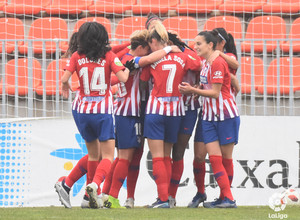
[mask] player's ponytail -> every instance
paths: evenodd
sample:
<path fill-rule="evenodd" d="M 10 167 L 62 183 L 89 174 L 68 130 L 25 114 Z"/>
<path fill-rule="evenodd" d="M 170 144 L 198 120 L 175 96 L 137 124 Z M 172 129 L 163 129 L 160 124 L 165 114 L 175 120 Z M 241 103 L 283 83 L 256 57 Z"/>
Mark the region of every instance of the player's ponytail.
<path fill-rule="evenodd" d="M 234 54 L 236 56 L 236 60 L 238 58 L 237 55 L 237 50 L 235 44 L 235 42 L 233 37 L 229 32 L 228 35 L 228 41 L 225 45 L 225 48 L 226 52 Z"/>
<path fill-rule="evenodd" d="M 212 30 L 213 35 L 216 37 L 218 43 L 221 43 L 223 40 L 225 43 L 224 47 L 225 51 L 225 52 L 234 54 L 237 58 L 237 52 L 233 36 L 229 33 L 223 28 L 216 28 Z"/>
<path fill-rule="evenodd" d="M 148 36 L 147 41 L 150 42 L 153 40 L 151 39 L 155 39 L 163 44 L 167 44 L 169 40 L 168 34 L 166 29 L 162 23 L 158 22 L 157 22 L 154 27 L 150 32 Z"/>
<path fill-rule="evenodd" d="M 147 38 L 148 34 L 148 30 L 144 29 L 146 30 L 138 30 L 132 33 L 130 37 L 131 47 L 132 50 L 135 50 L 137 47 L 141 45 L 144 49 L 147 45 L 148 46 Z"/>

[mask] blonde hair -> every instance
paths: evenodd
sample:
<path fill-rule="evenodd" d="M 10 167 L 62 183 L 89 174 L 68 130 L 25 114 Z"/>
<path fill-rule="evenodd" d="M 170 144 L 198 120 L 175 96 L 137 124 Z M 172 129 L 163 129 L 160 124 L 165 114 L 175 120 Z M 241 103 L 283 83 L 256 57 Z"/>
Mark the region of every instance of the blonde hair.
<path fill-rule="evenodd" d="M 133 32 L 130 37 L 131 47 L 132 50 L 135 50 L 140 44 L 144 49 L 144 47 L 148 46 L 147 38 L 148 36 L 148 32 L 145 28 L 144 30 L 138 30 Z"/>
<path fill-rule="evenodd" d="M 156 22 L 153 29 L 150 32 L 147 39 L 148 42 L 151 42 L 153 38 L 157 40 L 163 44 L 164 44 L 168 43 L 169 39 L 167 31 L 163 24 L 160 22 Z"/>

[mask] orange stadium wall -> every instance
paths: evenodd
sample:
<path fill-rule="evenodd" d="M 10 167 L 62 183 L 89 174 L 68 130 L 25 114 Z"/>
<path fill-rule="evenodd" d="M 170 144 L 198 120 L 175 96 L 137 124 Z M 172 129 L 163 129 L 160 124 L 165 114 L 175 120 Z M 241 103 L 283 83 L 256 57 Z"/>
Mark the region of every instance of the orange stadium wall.
<path fill-rule="evenodd" d="M 23 119 L 1 119 L 0 130 L 1 147 L 0 152 L 1 161 L 0 166 L 0 207 L 14 207 L 23 206 L 27 207 L 42 206 L 61 206 L 53 186 L 59 177 L 68 175 L 70 171 L 81 157 L 87 153 L 84 142 L 78 132 L 73 119 L 59 119 L 25 118 Z M 239 205 L 268 205 L 268 200 L 273 194 L 282 192 L 285 188 L 292 187 L 299 191 L 300 183 L 300 138 L 299 134 L 300 126 L 300 117 L 272 116 L 268 117 L 252 116 L 241 116 L 240 140 L 234 151 L 234 178 L 232 186 L 233 195 Z M 157 196 L 155 183 L 150 176 L 151 172 L 148 168 L 151 161 L 148 147 L 146 143 L 141 164 L 141 168 L 136 190 L 135 206 L 142 206 L 152 203 Z M 193 159 L 193 136 L 185 156 L 185 166 L 177 196 L 177 206 L 186 206 L 196 192 L 196 188 L 194 184 L 192 167 Z M 206 190 L 209 202 L 219 195 L 219 190 L 214 181 L 209 163 L 206 163 Z M 84 193 L 85 178 L 83 178 L 73 186 L 71 201 L 72 206 L 80 206 Z M 122 205 L 126 198 L 126 186 L 124 183 L 119 196 Z"/>

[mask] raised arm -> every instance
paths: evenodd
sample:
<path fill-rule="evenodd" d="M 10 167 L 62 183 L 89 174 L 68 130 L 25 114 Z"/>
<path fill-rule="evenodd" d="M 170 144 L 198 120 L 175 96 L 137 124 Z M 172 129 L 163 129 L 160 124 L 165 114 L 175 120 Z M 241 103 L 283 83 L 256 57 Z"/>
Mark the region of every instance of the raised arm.
<path fill-rule="evenodd" d="M 174 46 L 167 46 L 164 48 L 156 51 L 146 56 L 140 57 L 135 57 L 135 62 L 137 65 L 137 67 L 143 67 L 147 65 L 151 64 L 161 59 L 170 52 L 182 52 L 178 47 L 173 45 Z"/>

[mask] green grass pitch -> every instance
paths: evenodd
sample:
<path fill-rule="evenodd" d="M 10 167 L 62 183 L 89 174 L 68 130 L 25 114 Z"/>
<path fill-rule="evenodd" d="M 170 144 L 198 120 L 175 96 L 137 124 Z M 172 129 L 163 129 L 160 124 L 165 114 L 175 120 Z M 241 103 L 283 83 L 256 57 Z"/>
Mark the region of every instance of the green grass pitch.
<path fill-rule="evenodd" d="M 185 208 L 163 209 L 150 209 L 144 208 L 124 209 L 99 209 L 95 210 L 87 209 L 82 209 L 78 207 L 75 207 L 71 209 L 66 209 L 62 207 L 50 207 L 20 208 L 0 208 L 0 219 L 10 220 L 11 219 L 28 219 L 32 220 L 37 219 L 67 219 L 74 220 L 78 219 L 89 220 L 95 219 L 108 220 L 155 220 L 186 220 L 190 219 L 205 220 L 216 220 L 220 219 L 225 220 L 240 220 L 244 219 L 246 220 L 251 219 L 255 220 L 262 219 L 279 219 L 300 220 L 300 206 L 289 206 L 279 213 L 272 210 L 267 206 L 241 206 L 236 209 L 206 209 L 202 208 L 192 209 Z"/>

